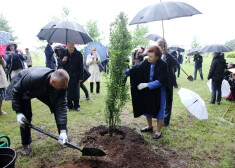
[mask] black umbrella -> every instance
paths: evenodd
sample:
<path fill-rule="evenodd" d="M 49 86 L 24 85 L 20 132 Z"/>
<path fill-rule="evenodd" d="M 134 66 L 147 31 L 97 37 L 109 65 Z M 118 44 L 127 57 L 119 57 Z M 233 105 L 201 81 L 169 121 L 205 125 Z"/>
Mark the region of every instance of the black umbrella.
<path fill-rule="evenodd" d="M 201 14 L 202 13 L 190 5 L 186 3 L 182 2 L 172 1 L 163 1 L 165 2 L 160 2 L 153 5 L 148 6 L 144 8 L 133 18 L 129 24 L 129 25 L 145 23 L 156 21 L 162 21 L 163 37 L 164 39 L 164 31 L 163 20 L 168 20 L 181 17 L 185 17 L 194 15 L 199 14 Z"/>
<path fill-rule="evenodd" d="M 83 27 L 79 24 L 75 22 L 69 21 L 60 21 L 62 22 L 57 22 L 55 26 L 52 26 L 52 27 L 45 36 L 41 37 L 41 40 L 46 40 L 51 42 L 55 42 L 65 44 L 70 41 L 75 43 L 78 44 L 86 44 L 93 41 L 89 35 L 87 33 Z"/>
<path fill-rule="evenodd" d="M 210 45 L 207 45 L 200 50 L 198 51 L 201 52 L 219 52 L 217 53 L 224 52 L 228 52 L 232 51 L 232 49 L 222 44 L 214 44 Z"/>
<path fill-rule="evenodd" d="M 195 49 L 191 49 L 187 54 L 189 56 L 193 56 L 198 53 L 201 53 L 199 52 L 201 48 L 193 48 Z"/>
<path fill-rule="evenodd" d="M 186 50 L 177 45 L 172 45 L 169 47 L 167 48 L 173 50 L 183 52 Z"/>
<path fill-rule="evenodd" d="M 48 34 L 52 33 L 52 29 L 53 31 L 52 27 L 53 28 L 56 26 L 57 22 L 55 21 L 51 22 L 50 22 L 45 26 L 44 26 L 38 34 L 37 37 L 41 40 L 45 40 L 45 38 Z"/>
<path fill-rule="evenodd" d="M 150 34 L 146 35 L 143 37 L 151 40 L 156 41 L 160 38 L 162 38 L 162 37 L 156 34 Z"/>

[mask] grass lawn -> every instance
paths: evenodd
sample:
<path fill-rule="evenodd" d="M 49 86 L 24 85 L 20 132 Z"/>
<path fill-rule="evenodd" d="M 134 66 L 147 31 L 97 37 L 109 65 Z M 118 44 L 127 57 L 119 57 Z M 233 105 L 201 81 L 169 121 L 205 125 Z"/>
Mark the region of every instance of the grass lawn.
<path fill-rule="evenodd" d="M 173 112 L 170 126 L 163 128 L 163 137 L 157 141 L 152 139 L 150 134 L 143 134 L 146 141 L 149 142 L 149 148 L 166 157 L 169 161 L 170 167 L 179 167 L 176 163 L 185 163 L 190 167 L 221 167 L 230 168 L 235 167 L 235 126 L 225 122 L 222 122 L 216 118 L 221 117 L 231 103 L 222 98 L 221 105 L 206 105 L 208 110 L 209 120 L 199 120 L 190 114 L 181 102 L 177 93 L 180 88 L 187 88 L 199 94 L 206 102 L 210 100 L 211 92 L 210 94 L 206 81 L 212 57 L 204 58 L 203 69 L 204 81 L 201 81 L 198 73 L 197 80 L 192 82 L 188 81 L 186 76 L 182 71 L 180 78 L 177 78 L 179 89 L 174 89 Z M 56 141 L 42 134 L 32 130 L 32 153 L 28 158 L 19 154 L 16 163 L 16 167 L 32 168 L 37 167 L 51 167 L 80 158 L 81 153 L 74 149 L 60 147 Z M 68 112 L 68 122 L 69 136 L 74 142 L 78 143 L 86 131 L 93 127 L 101 124 L 105 124 L 104 114 L 103 110 L 105 105 L 104 103 L 106 93 L 105 82 L 105 77 L 103 77 L 100 94 L 91 94 L 91 100 L 87 101 L 83 92 L 81 91 L 81 112 L 71 111 Z M 11 102 L 3 102 L 3 110 L 9 114 L 0 116 L 1 129 L 0 130 L 0 135 L 4 134 L 9 136 L 11 140 L 11 147 L 15 148 L 19 151 L 21 144 L 19 129 L 15 113 L 11 107 Z M 49 108 L 34 98 L 32 101 L 33 115 L 33 124 L 50 132 L 57 135 L 57 130 L 55 124 L 54 116 L 50 113 Z M 136 119 L 133 118 L 131 102 L 129 100 L 126 105 L 121 114 L 122 125 L 134 128 L 139 132 L 140 128 L 144 127 L 146 123 L 145 118 L 141 117 Z M 192 59 L 190 63 L 183 63 L 182 67 L 188 74 L 193 76 L 194 66 Z M 40 65 L 44 66 L 44 59 L 38 55 L 36 63 L 36 57 L 33 57 L 34 65 Z M 225 115 L 224 119 L 229 120 L 235 111 L 235 102 L 231 110 Z M 227 62 L 235 62 L 235 59 L 227 59 Z M 177 158 L 171 158 L 172 152 Z M 235 124 L 235 117 L 231 123 Z M 88 87 L 88 82 L 85 83 Z"/>

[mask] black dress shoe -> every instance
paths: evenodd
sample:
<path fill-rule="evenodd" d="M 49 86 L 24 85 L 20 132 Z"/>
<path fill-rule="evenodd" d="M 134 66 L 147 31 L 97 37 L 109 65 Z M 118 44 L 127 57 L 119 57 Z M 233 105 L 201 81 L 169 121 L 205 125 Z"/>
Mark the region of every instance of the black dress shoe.
<path fill-rule="evenodd" d="M 154 139 L 158 139 L 161 138 L 162 134 L 162 132 L 160 135 L 156 134 L 154 134 L 152 138 Z"/>
<path fill-rule="evenodd" d="M 220 102 L 217 102 L 218 105 L 220 105 Z"/>
<path fill-rule="evenodd" d="M 141 131 L 142 132 L 152 132 L 153 131 L 153 127 L 151 128 L 144 127 L 146 128 L 142 128 Z"/>

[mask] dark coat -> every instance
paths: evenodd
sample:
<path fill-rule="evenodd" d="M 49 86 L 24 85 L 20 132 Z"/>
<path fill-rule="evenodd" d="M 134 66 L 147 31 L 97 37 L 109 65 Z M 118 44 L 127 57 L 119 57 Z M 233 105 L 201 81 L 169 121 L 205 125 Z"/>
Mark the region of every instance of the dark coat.
<path fill-rule="evenodd" d="M 67 62 L 63 64 L 64 69 L 67 71 L 70 77 L 70 80 L 68 86 L 68 100 L 71 101 L 79 100 L 80 95 L 79 92 L 79 80 L 83 80 L 84 77 L 82 76 L 84 75 L 83 68 L 83 57 L 81 53 L 75 48 L 73 54 L 70 54 L 67 49 L 65 55 L 69 57 L 68 58 Z"/>
<path fill-rule="evenodd" d="M 202 67 L 203 57 L 200 55 L 197 57 L 194 56 L 194 60 L 193 61 L 195 62 L 194 67 L 197 68 L 201 68 Z"/>
<path fill-rule="evenodd" d="M 46 67 L 53 69 L 55 69 L 55 64 L 56 60 L 55 62 L 55 57 L 53 56 L 54 52 L 51 46 L 52 45 L 47 44 L 47 45 L 44 52 L 45 52 L 46 60 Z"/>
<path fill-rule="evenodd" d="M 180 54 L 178 54 L 177 60 L 179 64 L 182 64 L 183 62 L 183 56 Z"/>
<path fill-rule="evenodd" d="M 211 79 L 214 81 L 218 81 L 219 82 L 223 80 L 224 76 L 224 71 L 226 66 L 226 62 L 225 59 L 219 56 L 215 57 L 214 57 L 211 64 L 208 76 L 208 80 Z"/>
<path fill-rule="evenodd" d="M 134 117 L 138 117 L 144 114 L 150 114 L 157 115 L 158 112 L 160 108 L 160 100 L 161 96 L 160 93 L 160 88 L 155 89 L 151 90 L 148 88 L 146 88 L 142 90 L 138 90 L 137 86 L 141 83 L 149 83 L 150 81 L 150 69 L 151 65 L 146 59 L 142 62 L 134 66 L 130 70 L 131 93 L 132 98 L 132 102 L 134 114 Z M 167 65 L 164 61 L 160 60 L 159 59 L 156 63 L 155 68 L 153 79 L 153 81 L 157 80 L 165 86 L 166 86 L 167 90 L 169 90 L 169 81 L 167 69 Z"/>
<path fill-rule="evenodd" d="M 62 69 L 63 67 L 62 60 L 65 55 L 65 51 L 66 51 L 62 46 L 58 45 L 59 46 L 55 46 L 54 51 L 56 55 L 57 59 L 57 63 L 58 65 L 57 69 Z M 62 51 L 61 52 L 61 53 L 59 56 L 58 50 Z"/>
<path fill-rule="evenodd" d="M 165 55 L 167 54 L 163 54 L 162 56 L 162 60 L 167 63 L 168 75 L 169 77 L 170 85 L 173 86 L 175 79 L 175 75 L 174 68 L 178 66 L 178 62 L 174 57 L 173 55 L 169 54 Z M 176 53 L 175 50 L 174 52 Z"/>
<path fill-rule="evenodd" d="M 13 70 L 23 69 L 25 68 L 24 61 L 25 59 L 21 53 L 20 55 L 17 49 L 17 45 L 15 44 L 14 43 L 15 47 L 14 53 L 15 52 L 13 55 L 9 55 L 10 49 L 9 47 L 10 43 L 6 48 L 6 59 L 8 72 L 9 76 Z"/>
<path fill-rule="evenodd" d="M 9 88 L 13 88 L 12 91 L 12 106 L 13 110 L 17 113 L 23 112 L 22 111 L 21 101 L 36 98 L 43 102 L 44 103 L 50 108 L 51 112 L 55 114 L 55 117 L 57 125 L 66 125 L 67 123 L 67 107 L 66 109 L 67 102 L 66 98 L 67 94 L 65 89 L 55 90 L 49 83 L 50 77 L 54 70 L 44 67 L 33 67 L 21 71 L 13 78 Z"/>

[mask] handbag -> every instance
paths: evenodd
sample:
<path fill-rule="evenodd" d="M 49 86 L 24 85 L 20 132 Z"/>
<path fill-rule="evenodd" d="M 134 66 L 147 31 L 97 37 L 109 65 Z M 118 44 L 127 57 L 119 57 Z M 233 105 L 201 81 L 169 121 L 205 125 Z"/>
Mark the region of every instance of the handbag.
<path fill-rule="evenodd" d="M 89 71 L 88 72 L 87 68 L 84 68 L 84 77 L 83 82 L 85 82 L 91 75 Z"/>

